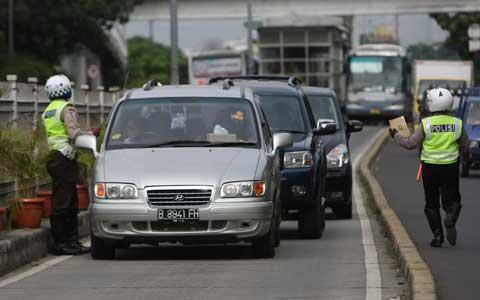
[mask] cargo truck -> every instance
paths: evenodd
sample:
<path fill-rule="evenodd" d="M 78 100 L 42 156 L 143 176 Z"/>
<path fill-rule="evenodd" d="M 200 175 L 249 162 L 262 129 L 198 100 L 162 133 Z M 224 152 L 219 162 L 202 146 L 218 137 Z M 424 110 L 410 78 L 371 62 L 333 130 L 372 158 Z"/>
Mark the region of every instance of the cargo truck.
<path fill-rule="evenodd" d="M 414 120 L 418 122 L 421 114 L 426 112 L 426 101 L 423 100 L 427 89 L 438 87 L 442 87 L 450 90 L 454 96 L 454 110 L 458 109 L 459 101 L 462 87 L 470 87 L 473 82 L 473 63 L 470 61 L 453 61 L 431 60 L 415 60 L 413 66 L 413 91 L 414 99 L 413 104 Z"/>

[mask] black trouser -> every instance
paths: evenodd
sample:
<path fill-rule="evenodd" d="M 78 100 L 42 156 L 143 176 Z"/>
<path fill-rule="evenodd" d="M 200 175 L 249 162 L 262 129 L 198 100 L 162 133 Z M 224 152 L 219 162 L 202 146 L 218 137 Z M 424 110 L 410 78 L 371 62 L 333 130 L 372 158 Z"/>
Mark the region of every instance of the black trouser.
<path fill-rule="evenodd" d="M 451 164 L 431 164 L 423 163 L 423 171 L 422 175 L 425 194 L 426 205 L 425 206 L 425 213 L 431 229 L 434 234 L 443 234 L 440 211 L 440 199 L 442 207 L 446 211 L 445 224 L 447 226 L 454 226 L 458 219 L 461 208 L 461 196 L 459 190 L 459 162 Z"/>
<path fill-rule="evenodd" d="M 76 161 L 68 159 L 58 151 L 54 151 L 48 156 L 46 164 L 47 169 L 52 179 L 52 211 L 50 219 L 52 233 L 55 244 L 59 245 L 68 242 L 74 241 L 78 239 L 78 224 L 77 220 L 78 208 L 78 202 L 76 188 L 78 166 Z"/>

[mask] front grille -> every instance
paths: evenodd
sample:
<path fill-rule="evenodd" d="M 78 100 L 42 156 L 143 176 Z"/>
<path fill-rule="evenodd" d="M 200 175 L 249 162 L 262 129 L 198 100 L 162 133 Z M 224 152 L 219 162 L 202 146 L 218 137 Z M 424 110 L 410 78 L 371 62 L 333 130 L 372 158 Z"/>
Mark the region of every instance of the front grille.
<path fill-rule="evenodd" d="M 158 206 L 198 206 L 207 205 L 211 199 L 212 189 L 152 189 L 147 191 L 148 200 L 151 205 Z"/>

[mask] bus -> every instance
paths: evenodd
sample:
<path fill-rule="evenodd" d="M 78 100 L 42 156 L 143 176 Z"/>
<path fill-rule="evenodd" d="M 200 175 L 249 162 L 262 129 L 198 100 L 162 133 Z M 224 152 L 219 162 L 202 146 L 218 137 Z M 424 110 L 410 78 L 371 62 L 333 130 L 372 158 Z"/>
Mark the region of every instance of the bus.
<path fill-rule="evenodd" d="M 346 113 L 350 118 L 359 119 L 389 119 L 404 115 L 407 120 L 411 120 L 412 110 L 411 99 L 408 84 L 410 65 L 406 56 L 405 50 L 400 46 L 391 44 L 366 44 L 352 50 L 348 56 L 345 70 L 346 76 Z"/>
<path fill-rule="evenodd" d="M 223 50 L 218 51 L 212 51 L 189 55 L 189 80 L 190 84 L 208 84 L 209 78 L 220 76 L 235 76 L 246 75 L 247 71 L 247 60 L 245 51 Z"/>

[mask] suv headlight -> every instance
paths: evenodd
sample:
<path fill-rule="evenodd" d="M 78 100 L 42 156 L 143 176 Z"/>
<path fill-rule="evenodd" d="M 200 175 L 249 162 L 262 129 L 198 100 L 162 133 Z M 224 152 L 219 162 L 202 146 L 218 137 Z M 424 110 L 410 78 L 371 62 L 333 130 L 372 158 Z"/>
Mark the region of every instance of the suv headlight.
<path fill-rule="evenodd" d="M 115 183 L 95 183 L 95 197 L 103 199 L 138 199 L 138 191 L 135 185 L 131 184 Z"/>
<path fill-rule="evenodd" d="M 479 144 L 479 142 L 477 141 L 470 141 L 469 144 L 469 148 L 478 148 Z"/>
<path fill-rule="evenodd" d="M 349 155 L 347 146 L 344 144 L 339 144 L 339 145 L 332 149 L 327 155 L 327 168 L 337 168 L 341 167 L 349 162 Z"/>
<path fill-rule="evenodd" d="M 223 184 L 221 190 L 221 198 L 228 198 L 249 197 L 262 197 L 265 193 L 265 181 L 247 181 L 245 182 L 232 182 Z"/>
<path fill-rule="evenodd" d="M 284 157 L 284 167 L 287 168 L 304 168 L 311 167 L 313 164 L 313 159 L 312 154 L 308 151 L 297 151 L 295 152 L 285 152 Z"/>

